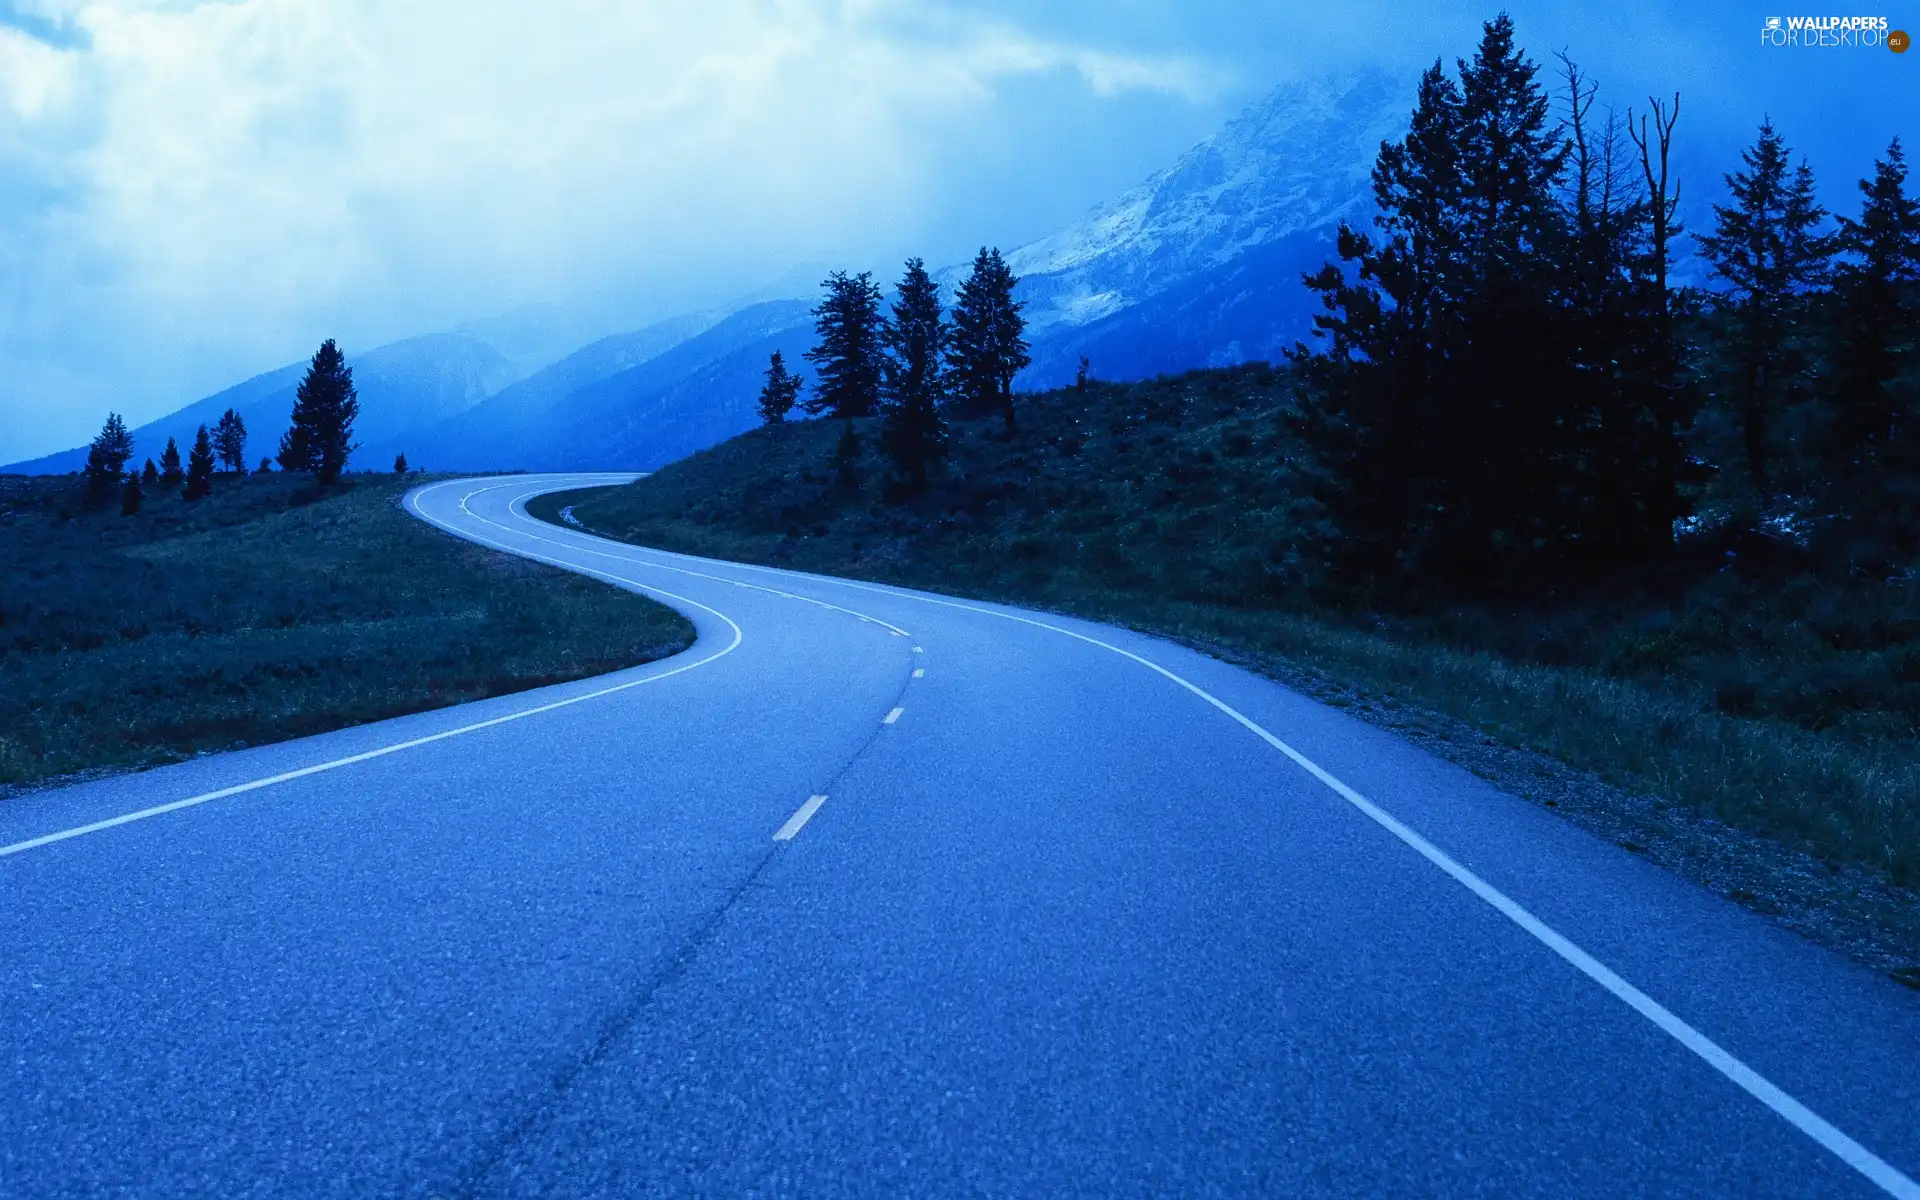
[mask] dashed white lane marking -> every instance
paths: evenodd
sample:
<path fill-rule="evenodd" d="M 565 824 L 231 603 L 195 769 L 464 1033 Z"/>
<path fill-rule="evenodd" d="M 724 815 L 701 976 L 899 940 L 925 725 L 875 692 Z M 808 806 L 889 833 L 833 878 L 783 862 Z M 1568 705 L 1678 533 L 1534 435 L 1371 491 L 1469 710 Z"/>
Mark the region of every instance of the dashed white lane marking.
<path fill-rule="evenodd" d="M 917 645 L 912 648 L 912 652 L 917 654 L 924 653 L 924 649 L 920 646 Z"/>
<path fill-rule="evenodd" d="M 925 668 L 917 668 L 912 673 L 912 678 L 923 678 L 925 674 Z"/>
<path fill-rule="evenodd" d="M 825 794 L 817 794 L 810 797 L 785 823 L 774 835 L 774 840 L 778 842 L 791 841 L 811 819 L 828 798 Z"/>
<path fill-rule="evenodd" d="M 901 707 L 894 707 L 883 719 L 883 724 L 890 725 L 896 723 L 905 710 Z"/>
<path fill-rule="evenodd" d="M 1097 638 L 1039 620 L 986 607 L 878 586 L 748 564 L 727 564 L 736 568 L 986 615 L 1053 632 L 1110 651 L 1156 673 L 1199 698 L 1249 731 L 1525 932 L 1887 1194 L 1901 1200 L 1920 1200 L 1920 1184 L 1797 1100 L 1422 836 L 1235 708 L 1194 683 L 1140 655 Z M 627 558 L 629 563 L 648 563 L 647 559 Z"/>

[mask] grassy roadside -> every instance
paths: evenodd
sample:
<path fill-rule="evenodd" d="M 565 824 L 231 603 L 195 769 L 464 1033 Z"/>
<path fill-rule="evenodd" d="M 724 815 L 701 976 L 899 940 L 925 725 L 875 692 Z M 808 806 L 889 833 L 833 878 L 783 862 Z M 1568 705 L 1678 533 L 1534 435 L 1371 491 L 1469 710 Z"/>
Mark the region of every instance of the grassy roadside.
<path fill-rule="evenodd" d="M 148 767 L 212 751 L 276 741 L 619 669 L 673 653 L 692 643 L 691 624 L 661 605 L 590 580 L 459 542 L 405 514 L 398 501 L 422 477 L 349 476 L 333 492 L 318 493 L 304 479 L 275 476 L 218 479 L 211 498 L 188 504 L 171 489 L 152 489 L 140 513 L 123 518 L 117 504 L 93 511 L 82 503 L 78 480 L 0 476 L 0 681 L 0 789 L 12 791 L 73 773 Z"/>
<path fill-rule="evenodd" d="M 1274 462 L 1285 454 L 1274 378 L 1256 368 L 1029 398 L 1019 434 L 1007 438 L 986 421 L 956 425 L 948 479 L 922 499 L 888 503 L 870 457 L 867 483 L 853 494 L 835 490 L 829 459 L 838 423 L 807 423 L 752 432 L 624 488 L 544 498 L 531 509 L 549 520 L 569 506 L 575 519 L 605 536 L 719 557 L 835 573 L 1047 608 L 1160 633 L 1276 676 L 1391 727 L 1677 871 L 1920 985 L 1920 749 L 1914 735 L 1920 700 L 1908 682 L 1920 660 L 1920 608 L 1908 595 L 1854 596 L 1804 584 L 1749 583 L 1711 572 L 1657 603 L 1623 595 L 1527 614 L 1459 611 L 1411 616 L 1317 608 L 1286 591 L 1284 549 L 1295 502 Z"/>

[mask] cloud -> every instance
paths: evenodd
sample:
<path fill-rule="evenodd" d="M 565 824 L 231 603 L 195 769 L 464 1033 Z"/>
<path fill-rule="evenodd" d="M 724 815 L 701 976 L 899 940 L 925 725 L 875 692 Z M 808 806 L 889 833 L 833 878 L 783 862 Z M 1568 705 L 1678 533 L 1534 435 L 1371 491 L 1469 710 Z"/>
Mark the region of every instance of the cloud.
<path fill-rule="evenodd" d="M 1005 17 L 895 0 L 460 1 L 256 0 L 194 4 L 106 1 L 0 8 L 0 166 L 18 184 L 0 185 L 7 246 L 0 253 L 1 456 L 74 440 L 110 398 L 142 414 L 167 408 L 247 367 L 271 366 L 326 333 L 364 345 L 544 298 L 635 310 L 704 301 L 799 259 L 865 251 L 878 229 L 912 227 L 937 183 L 944 143 L 1017 79 L 1110 99 L 1147 93 L 1189 103 L 1217 85 L 1193 58 L 1138 54 L 1030 32 Z"/>
<path fill-rule="evenodd" d="M 909 252 L 935 259 L 1046 234 L 1165 165 L 1272 84 L 1365 61 L 1408 71 L 1470 52 L 1491 5 L 1460 0 L 1370 0 L 1345 6 L 1269 0 L 208 0 L 0 0 L 0 461 L 80 441 L 110 404 L 139 419 L 307 353 L 326 335 L 358 348 L 549 300 L 585 334 L 750 291 L 799 261 L 888 270 Z M 1601 23 L 1577 0 L 1537 0 L 1520 15 L 1520 35 L 1538 61 L 1567 46 L 1620 106 L 1683 91 L 1680 161 L 1695 226 L 1764 112 L 1811 158 L 1829 204 L 1852 206 L 1852 186 L 1895 132 L 1911 139 L 1913 56 L 1764 53 L 1752 7 L 1732 1 L 1621 0 Z"/>
<path fill-rule="evenodd" d="M 65 49 L 85 49 L 88 43 L 85 31 L 76 25 L 68 13 L 51 15 L 36 8 L 0 0 L 0 27 L 10 28 L 51 47 Z"/>

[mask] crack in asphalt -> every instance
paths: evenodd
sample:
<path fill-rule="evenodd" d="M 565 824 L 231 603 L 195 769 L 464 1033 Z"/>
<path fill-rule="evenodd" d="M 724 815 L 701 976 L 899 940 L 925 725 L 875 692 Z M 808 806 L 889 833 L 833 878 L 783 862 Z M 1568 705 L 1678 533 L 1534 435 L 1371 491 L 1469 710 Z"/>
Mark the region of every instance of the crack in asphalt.
<path fill-rule="evenodd" d="M 642 980 L 628 1003 L 612 1015 L 582 1051 L 565 1062 L 549 1081 L 544 1094 L 521 1117 L 496 1136 L 444 1191 L 436 1190 L 433 1194 L 472 1199 L 483 1195 L 488 1180 L 515 1149 L 533 1139 L 552 1124 L 577 1081 L 585 1072 L 604 1060 L 623 1036 L 636 1027 L 662 991 L 685 974 L 716 936 L 728 916 L 750 892 L 771 863 L 793 843 L 770 841 L 749 868 L 656 970 Z M 888 727 L 879 723 L 817 792 L 832 795 L 840 782 L 863 758 Z M 889 707 L 898 707 L 911 687 L 912 677 L 909 673 Z"/>

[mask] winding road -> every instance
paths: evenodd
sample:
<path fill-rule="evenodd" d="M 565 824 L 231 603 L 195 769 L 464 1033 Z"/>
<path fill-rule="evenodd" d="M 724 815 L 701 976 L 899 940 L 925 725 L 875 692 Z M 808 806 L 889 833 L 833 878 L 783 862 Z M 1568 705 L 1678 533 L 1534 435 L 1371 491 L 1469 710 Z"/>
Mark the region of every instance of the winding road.
<path fill-rule="evenodd" d="M 534 494 L 628 477 L 515 476 L 430 484 L 407 497 L 413 513 L 451 534 L 657 596 L 693 619 L 700 639 L 684 654 L 627 672 L 24 797 L 0 806 L 0 1196 L 1325 1195 L 1920 1196 L 1920 997 L 1390 736 L 1249 673 L 1156 639 L 1061 617 L 625 546 L 533 521 L 521 507 Z"/>

